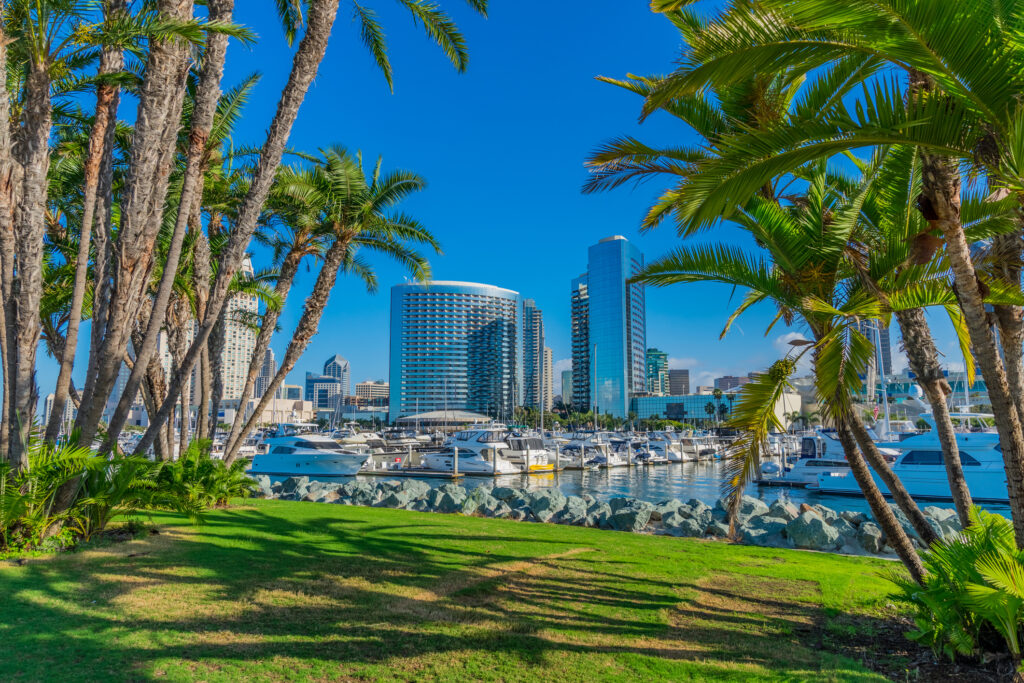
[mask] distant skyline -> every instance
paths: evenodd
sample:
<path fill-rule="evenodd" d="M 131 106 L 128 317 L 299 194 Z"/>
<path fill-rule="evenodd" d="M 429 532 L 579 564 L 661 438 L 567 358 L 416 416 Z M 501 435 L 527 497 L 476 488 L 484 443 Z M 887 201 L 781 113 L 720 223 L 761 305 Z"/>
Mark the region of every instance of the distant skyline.
<path fill-rule="evenodd" d="M 478 282 L 517 291 L 544 311 L 546 345 L 552 349 L 554 377 L 570 367 L 569 282 L 587 268 L 587 246 L 615 233 L 627 236 L 651 262 L 679 243 L 670 225 L 645 234 L 637 229 L 644 211 L 662 188 L 655 184 L 586 196 L 579 191 L 585 178 L 584 159 L 598 145 L 614 136 L 631 135 L 656 143 L 688 144 L 696 141 L 680 123 L 663 114 L 638 125 L 639 97 L 594 79 L 598 75 L 655 74 L 669 72 L 678 57 L 679 37 L 667 20 L 651 13 L 646 2 L 626 3 L 616 0 L 494 3 L 486 21 L 454 0 L 442 0 L 466 36 L 471 57 L 467 73 L 458 75 L 396 5 L 381 4 L 379 14 L 388 36 L 395 76 L 393 95 L 361 45 L 355 24 L 339 17 L 322 68 L 302 108 L 289 144 L 292 149 L 310 152 L 336 143 L 361 151 L 370 164 L 381 154 L 385 168 L 412 169 L 427 178 L 428 188 L 402 206 L 435 232 L 445 254 L 431 258 L 434 279 Z M 670 369 L 689 368 L 691 387 L 710 384 L 715 377 L 758 371 L 790 349 L 788 341 L 803 334 L 780 324 L 763 336 L 776 311 L 764 304 L 746 314 L 723 341 L 717 338 L 729 312 L 739 303 L 742 294 L 717 284 L 694 284 L 646 291 L 647 345 L 666 351 Z M 285 382 L 302 386 L 306 372 L 320 373 L 325 358 L 338 353 L 350 362 L 352 383 L 388 378 L 389 288 L 405 280 L 400 268 L 374 257 L 380 289 L 372 296 L 353 277 L 338 280 L 318 333 Z M 292 59 L 273 12 L 273 0 L 252 0 L 238 4 L 235 19 L 260 35 L 259 47 L 253 50 L 232 42 L 223 83 L 226 90 L 257 69 L 263 74 L 234 136 L 236 146 L 262 141 Z M 271 347 L 282 358 L 315 275 L 302 268 Z M 963 367 L 948 322 L 933 314 L 940 349 L 953 370 Z M 43 397 L 53 388 L 57 365 L 41 352 L 38 379 Z M 84 329 L 74 378 L 80 387 L 89 332 Z M 894 371 L 905 365 L 895 330 L 892 351 Z M 725 226 L 715 236 L 740 242 L 737 230 Z M 268 267 L 268 253 L 256 250 L 254 266 Z"/>

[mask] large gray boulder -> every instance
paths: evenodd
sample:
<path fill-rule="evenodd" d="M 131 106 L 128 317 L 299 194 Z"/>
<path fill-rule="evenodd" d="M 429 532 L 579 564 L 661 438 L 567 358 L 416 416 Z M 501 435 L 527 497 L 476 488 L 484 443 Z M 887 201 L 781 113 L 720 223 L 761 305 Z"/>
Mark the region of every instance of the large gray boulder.
<path fill-rule="evenodd" d="M 431 489 L 430 485 L 422 481 L 411 479 L 406 479 L 401 482 L 401 490 L 410 494 L 411 499 L 416 499 L 425 496 Z"/>
<path fill-rule="evenodd" d="M 705 525 L 700 524 L 697 520 L 682 515 L 677 512 L 673 512 L 662 517 L 663 532 L 674 536 L 685 537 L 700 537 L 704 535 Z"/>
<path fill-rule="evenodd" d="M 783 534 L 777 531 L 773 532 L 764 528 L 758 528 L 747 526 L 741 526 L 738 530 L 740 536 L 745 543 L 756 546 L 780 548 L 787 547 L 792 547 L 792 543 L 785 538 Z"/>
<path fill-rule="evenodd" d="M 717 520 L 713 520 L 707 524 L 704 530 L 704 535 L 722 538 L 727 538 L 729 535 L 729 526 L 725 523 Z"/>
<path fill-rule="evenodd" d="M 586 502 L 582 497 L 576 496 L 568 496 L 563 507 L 554 517 L 552 521 L 560 524 L 577 525 L 582 525 L 586 524 L 588 507 Z"/>
<path fill-rule="evenodd" d="M 881 554 L 885 545 L 882 532 L 879 526 L 873 522 L 864 522 L 857 528 L 857 541 L 861 547 L 868 552 L 874 554 Z"/>
<path fill-rule="evenodd" d="M 282 482 L 281 491 L 282 494 L 292 494 L 300 487 L 309 485 L 309 478 L 305 476 L 301 476 L 299 477 L 289 477 Z"/>
<path fill-rule="evenodd" d="M 840 535 L 839 531 L 827 523 L 821 516 L 810 511 L 805 511 L 798 517 L 786 525 L 786 536 L 799 548 L 819 550 L 831 550 L 836 548 L 840 540 Z"/>
<path fill-rule="evenodd" d="M 413 499 L 412 492 L 404 490 L 397 490 L 390 493 L 377 504 L 378 506 L 392 508 L 404 508 L 409 505 Z"/>
<path fill-rule="evenodd" d="M 857 528 L 848 521 L 841 517 L 839 517 L 831 522 L 830 526 L 834 528 L 843 536 L 847 538 L 854 539 L 857 537 Z"/>
<path fill-rule="evenodd" d="M 566 497 L 562 492 L 557 489 L 541 489 L 530 492 L 528 506 L 539 522 L 549 522 L 553 516 L 561 510 L 566 503 Z"/>
<path fill-rule="evenodd" d="M 787 523 L 797 518 L 800 513 L 798 508 L 793 504 L 777 498 L 769 507 L 767 514 L 768 517 L 776 518 L 785 520 Z"/>
<path fill-rule="evenodd" d="M 491 492 L 491 495 L 500 500 L 506 501 L 519 493 L 519 490 L 514 488 L 501 486 L 495 486 Z"/>
<path fill-rule="evenodd" d="M 271 480 L 269 476 L 260 474 L 261 475 L 255 475 L 254 480 L 259 490 L 269 493 L 272 485 Z"/>
<path fill-rule="evenodd" d="M 613 513 L 609 504 L 602 502 L 596 502 L 587 509 L 586 526 L 604 528 L 610 528 L 609 520 Z"/>
<path fill-rule="evenodd" d="M 644 505 L 638 504 L 631 504 L 614 510 L 609 520 L 609 524 L 616 530 L 622 531 L 637 532 L 641 531 L 646 527 L 650 520 L 653 507 L 649 504 Z M 636 501 L 639 503 L 643 501 Z"/>
<path fill-rule="evenodd" d="M 852 525 L 856 527 L 869 520 L 869 516 L 862 512 L 848 511 L 843 511 L 839 513 L 840 517 Z"/>
<path fill-rule="evenodd" d="M 748 520 L 742 527 L 748 530 L 755 530 L 769 534 L 783 534 L 790 520 L 777 517 L 772 517 L 768 515 L 761 515 L 763 516 L 754 517 Z"/>
<path fill-rule="evenodd" d="M 755 516 L 767 514 L 769 510 L 769 506 L 759 499 L 753 497 L 745 494 L 741 499 L 739 507 L 738 514 L 741 519 L 746 519 Z M 717 502 L 716 509 L 723 513 L 728 513 L 729 503 L 726 498 L 720 498 Z"/>
<path fill-rule="evenodd" d="M 839 513 L 832 509 L 822 505 L 818 504 L 812 506 L 815 511 L 817 511 L 818 515 L 828 522 L 831 522 L 839 518 Z"/>
<path fill-rule="evenodd" d="M 663 516 L 676 511 L 685 504 L 677 499 L 672 499 L 656 503 L 651 512 L 651 521 L 661 521 Z"/>
<path fill-rule="evenodd" d="M 688 501 L 679 508 L 678 512 L 694 520 L 702 527 L 707 527 L 711 522 L 713 518 L 713 514 L 711 506 L 695 498 Z"/>
<path fill-rule="evenodd" d="M 503 518 L 509 516 L 512 511 L 506 503 L 488 494 L 479 504 L 476 509 L 476 513 L 483 516 L 493 518 Z"/>
<path fill-rule="evenodd" d="M 355 482 L 349 495 L 354 505 L 369 506 L 376 502 L 380 499 L 378 490 L 372 485 L 366 482 Z"/>

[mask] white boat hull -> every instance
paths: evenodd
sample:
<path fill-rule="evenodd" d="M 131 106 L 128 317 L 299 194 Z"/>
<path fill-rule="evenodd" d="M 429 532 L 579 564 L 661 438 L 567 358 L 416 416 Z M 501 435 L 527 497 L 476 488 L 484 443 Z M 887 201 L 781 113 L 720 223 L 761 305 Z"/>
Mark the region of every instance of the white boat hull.
<path fill-rule="evenodd" d="M 357 473 L 370 456 L 363 454 L 352 454 L 324 451 L 323 452 L 288 454 L 257 454 L 249 470 L 250 474 L 289 476 L 330 477 L 351 476 Z"/>
<path fill-rule="evenodd" d="M 916 498 L 942 500 L 953 500 L 945 470 L 931 466 L 908 466 L 901 468 L 894 468 L 894 472 L 899 478 L 910 495 Z M 980 502 L 1008 502 L 1008 495 L 1005 471 L 998 468 L 981 468 L 963 467 L 966 484 L 973 499 Z M 817 477 L 817 481 L 808 487 L 824 493 L 863 495 L 859 486 L 851 473 L 823 473 Z M 878 475 L 872 470 L 873 478 L 883 494 L 889 496 L 889 491 Z"/>

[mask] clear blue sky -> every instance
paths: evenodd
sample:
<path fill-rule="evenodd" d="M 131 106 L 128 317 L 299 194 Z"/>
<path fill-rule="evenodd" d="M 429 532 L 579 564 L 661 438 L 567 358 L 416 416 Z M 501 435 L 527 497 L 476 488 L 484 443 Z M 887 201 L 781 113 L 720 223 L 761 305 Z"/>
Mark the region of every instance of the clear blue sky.
<path fill-rule="evenodd" d="M 585 269 L 587 246 L 608 235 L 621 234 L 638 244 L 649 261 L 677 244 L 671 227 L 641 236 L 637 228 L 641 215 L 660 189 L 655 184 L 584 197 L 579 190 L 585 177 L 583 160 L 596 145 L 612 136 L 631 134 L 653 143 L 670 144 L 688 140 L 686 127 L 667 116 L 656 116 L 638 126 L 639 97 L 595 80 L 594 76 L 663 73 L 670 70 L 680 47 L 676 31 L 641 0 L 493 0 L 489 18 L 481 18 L 456 0 L 443 0 L 467 37 L 471 57 L 468 72 L 459 75 L 395 2 L 374 2 L 387 33 L 396 77 L 393 95 L 362 46 L 344 3 L 316 83 L 304 102 L 290 145 L 305 152 L 336 143 L 360 150 L 370 159 L 382 154 L 386 168 L 408 168 L 425 176 L 430 186 L 403 207 L 424 222 L 440 240 L 445 254 L 432 259 L 434 278 L 483 282 L 517 290 L 543 308 L 548 343 L 560 370 L 570 356 L 569 281 Z M 668 352 L 674 367 L 691 368 L 691 383 L 708 383 L 711 377 L 762 369 L 788 348 L 780 337 L 800 331 L 778 327 L 766 338 L 763 333 L 774 314 L 769 305 L 746 314 L 725 340 L 717 339 L 723 322 L 740 295 L 721 285 L 695 284 L 647 291 L 647 343 Z M 401 270 L 378 257 L 379 292 L 371 296 L 355 279 L 341 280 L 335 288 L 319 333 L 288 380 L 299 385 L 306 370 L 318 371 L 326 357 L 338 353 L 351 361 L 354 382 L 387 377 L 389 286 L 404 280 Z M 224 82 L 229 88 L 254 70 L 263 73 L 235 138 L 240 145 L 261 143 L 292 59 L 274 15 L 272 0 L 249 0 L 237 4 L 236 17 L 261 37 L 254 49 L 232 45 Z M 303 272 L 280 321 L 282 328 L 271 346 L 281 358 L 314 275 Z M 41 359 L 39 379 L 43 396 L 52 388 L 57 370 L 50 359 Z M 951 336 L 943 326 L 939 347 L 958 361 Z M 86 363 L 75 364 L 79 383 Z M 257 267 L 268 264 L 258 254 Z"/>

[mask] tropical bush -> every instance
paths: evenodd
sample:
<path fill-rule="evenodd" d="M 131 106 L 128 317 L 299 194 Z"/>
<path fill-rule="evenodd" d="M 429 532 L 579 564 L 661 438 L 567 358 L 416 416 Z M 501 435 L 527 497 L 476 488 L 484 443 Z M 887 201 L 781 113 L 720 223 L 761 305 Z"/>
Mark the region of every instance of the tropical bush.
<path fill-rule="evenodd" d="M 210 440 L 199 439 L 191 442 L 178 460 L 164 463 L 157 477 L 158 487 L 164 492 L 191 506 L 197 506 L 201 509 L 216 506 L 225 506 L 230 498 L 246 496 L 255 484 L 245 473 L 246 462 L 239 459 L 227 466 L 222 460 L 214 459 L 210 456 Z"/>
<path fill-rule="evenodd" d="M 1020 636 L 1024 620 L 1024 551 L 1017 549 L 1012 524 L 1002 516 L 973 507 L 970 513 L 971 524 L 959 535 L 936 543 L 921 555 L 927 571 L 922 584 L 895 574 L 890 578 L 900 588 L 897 599 L 913 609 L 916 628 L 909 637 L 952 659 L 959 655 L 969 656 L 1006 649 L 1018 666 L 1021 658 Z"/>

